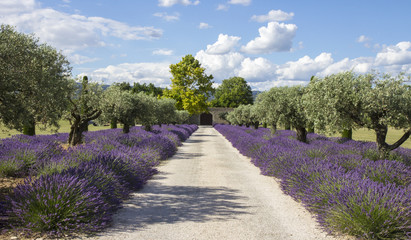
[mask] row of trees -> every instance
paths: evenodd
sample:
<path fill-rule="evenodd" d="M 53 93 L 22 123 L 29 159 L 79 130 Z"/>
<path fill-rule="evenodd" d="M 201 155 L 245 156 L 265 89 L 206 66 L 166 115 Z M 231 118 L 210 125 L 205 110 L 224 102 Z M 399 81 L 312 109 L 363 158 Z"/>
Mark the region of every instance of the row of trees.
<path fill-rule="evenodd" d="M 88 82 L 88 78 L 84 76 L 81 84 L 82 88 L 74 99 L 70 98 L 71 108 L 69 114 L 66 114 L 66 118 L 71 122 L 71 130 L 69 136 L 69 143 L 74 146 L 82 142 L 82 133 L 88 130 L 88 126 L 91 120 L 96 120 L 102 123 L 111 122 L 111 128 L 117 128 L 117 123 L 123 124 L 123 133 L 129 133 L 130 127 L 138 123 L 143 125 L 146 131 L 151 131 L 153 125 L 184 123 L 189 119 L 189 112 L 175 109 L 175 100 L 167 98 L 158 98 L 149 92 L 143 92 L 134 93 L 132 89 L 124 88 L 125 84 L 115 84 L 103 91 L 101 87 L 97 84 Z"/>
<path fill-rule="evenodd" d="M 88 130 L 89 123 L 93 120 L 119 122 L 123 124 L 123 130 L 126 134 L 134 123 L 141 123 L 147 130 L 151 130 L 151 126 L 155 124 L 181 123 L 187 120 L 189 116 L 188 111 L 179 111 L 175 109 L 176 102 L 172 99 L 158 99 L 162 94 L 162 89 L 156 87 L 152 84 L 136 84 L 132 87 L 127 83 L 116 84 L 103 91 L 100 85 L 89 83 L 87 77 L 82 78 L 81 85 L 71 78 L 71 69 L 65 56 L 49 45 L 39 43 L 38 39 L 33 36 L 17 32 L 13 27 L 6 25 L 1 25 L 0 32 L 0 121 L 9 128 L 16 129 L 28 135 L 35 135 L 36 126 L 40 123 L 42 127 L 53 127 L 58 130 L 58 121 L 64 117 L 71 121 L 71 130 L 69 136 L 69 144 L 74 145 L 82 142 L 82 133 Z"/>
<path fill-rule="evenodd" d="M 347 71 L 320 78 L 312 77 L 308 86 L 280 87 L 273 88 L 258 95 L 254 105 L 241 106 L 228 114 L 226 119 L 233 124 L 249 125 L 261 122 L 270 125 L 273 132 L 275 132 L 278 124 L 295 127 L 297 134 L 298 141 L 307 142 L 307 132 L 314 131 L 333 133 L 337 132 L 352 133 L 352 129 L 367 128 L 374 131 L 376 135 L 376 140 L 381 157 L 385 157 L 392 150 L 397 148 L 408 139 L 411 134 L 411 86 L 403 83 L 406 79 L 404 74 L 393 76 L 386 74 L 371 73 L 365 74 L 357 74 L 351 71 Z M 403 136 L 393 144 L 387 144 L 386 139 L 388 127 L 392 127 L 405 130 Z M 344 136 L 350 138 L 349 134 Z"/>

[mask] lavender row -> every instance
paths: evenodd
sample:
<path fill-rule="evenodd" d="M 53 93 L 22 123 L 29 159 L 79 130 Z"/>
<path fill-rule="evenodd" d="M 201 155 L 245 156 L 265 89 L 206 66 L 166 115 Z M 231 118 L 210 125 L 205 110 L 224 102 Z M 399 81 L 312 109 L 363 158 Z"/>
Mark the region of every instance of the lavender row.
<path fill-rule="evenodd" d="M 265 128 L 254 129 L 228 125 L 216 125 L 215 128 L 229 140 L 242 154 L 251 158 L 253 163 L 261 169 L 262 174 L 275 177 L 280 180 L 283 191 L 304 204 L 308 210 L 314 213 L 319 223 L 329 232 L 335 234 L 343 233 L 366 239 L 411 239 L 411 170 L 410 163 L 411 155 L 411 150 L 402 148 L 396 150 L 390 155 L 390 159 L 378 159 L 378 152 L 375 143 L 350 141 L 345 142 L 340 139 L 331 139 L 315 134 L 308 134 L 308 144 L 295 140 L 296 134 L 292 131 L 277 131 L 274 136 Z"/>
<path fill-rule="evenodd" d="M 94 232 L 104 228 L 110 224 L 114 212 L 121 207 L 122 201 L 128 197 L 131 192 L 142 188 L 149 178 L 157 172 L 156 167 L 161 160 L 171 157 L 176 151 L 178 146 L 192 134 L 198 127 L 194 125 L 154 126 L 152 133 L 145 131 L 140 127 L 135 127 L 127 134 L 123 134 L 121 129 L 114 129 L 85 133 L 85 144 L 67 149 L 63 147 L 62 143 L 67 140 L 67 134 L 62 134 L 42 136 L 32 136 L 20 135 L 7 139 L 0 140 L 0 174 L 4 177 L 26 177 L 24 184 L 18 185 L 0 206 L 0 212 L 7 217 L 11 227 L 25 230 L 29 233 L 38 232 L 59 236 L 65 235 L 75 232 Z"/>

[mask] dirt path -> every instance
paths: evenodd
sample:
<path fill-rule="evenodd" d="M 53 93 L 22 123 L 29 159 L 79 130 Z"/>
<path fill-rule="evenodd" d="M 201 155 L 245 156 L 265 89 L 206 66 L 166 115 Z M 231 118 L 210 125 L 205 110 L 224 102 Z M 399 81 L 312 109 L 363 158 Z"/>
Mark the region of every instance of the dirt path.
<path fill-rule="evenodd" d="M 249 159 L 243 156 L 220 134 L 213 127 L 200 127 L 179 149 L 176 155 L 162 164 L 159 168 L 160 173 L 155 176 L 144 188 L 124 204 L 124 208 L 120 210 L 114 219 L 114 226 L 105 232 L 98 235 L 96 239 L 109 239 L 113 240 L 122 239 L 227 239 L 260 239 L 299 239 L 303 240 L 316 239 L 334 239 L 318 229 L 317 225 L 312 217 L 301 205 L 282 193 L 278 184 L 273 178 L 260 175 L 259 169 L 250 163 Z"/>

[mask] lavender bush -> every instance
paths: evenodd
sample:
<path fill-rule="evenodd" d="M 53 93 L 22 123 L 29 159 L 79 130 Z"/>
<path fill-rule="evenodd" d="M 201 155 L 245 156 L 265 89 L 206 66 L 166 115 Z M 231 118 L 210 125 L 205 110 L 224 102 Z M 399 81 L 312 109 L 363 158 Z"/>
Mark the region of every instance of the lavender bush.
<path fill-rule="evenodd" d="M 411 169 L 410 165 L 411 153 L 409 149 L 400 148 L 392 152 L 387 159 L 380 159 L 377 150 L 375 143 L 349 141 L 341 139 L 329 138 L 315 134 L 308 134 L 308 144 L 297 141 L 295 132 L 289 131 L 278 131 L 272 136 L 268 129 L 261 128 L 257 130 L 248 128 L 226 125 L 216 125 L 215 128 L 221 133 L 243 154 L 251 158 L 253 163 L 261 169 L 262 174 L 275 177 L 280 179 L 283 191 L 304 204 L 308 210 L 315 214 L 317 219 L 326 230 L 333 233 L 345 233 L 367 239 L 411 239 Z"/>
<path fill-rule="evenodd" d="M 68 175 L 54 174 L 55 175 L 43 176 L 33 181 L 29 179 L 22 185 L 17 186 L 14 190 L 14 192 L 8 199 L 11 205 L 10 214 L 10 221 L 16 226 L 20 226 L 24 229 L 60 236 L 73 231 L 89 232 L 98 230 L 106 226 L 110 222 L 109 206 L 105 203 L 102 192 L 97 189 L 91 182 L 86 179 Z"/>
<path fill-rule="evenodd" d="M 1 203 L 1 213 L 6 213 L 12 227 L 35 232 L 41 232 L 53 235 L 62 236 L 74 231 L 79 232 L 90 232 L 99 230 L 105 227 L 110 223 L 112 214 L 119 208 L 121 203 L 131 192 L 142 188 L 149 178 L 157 172 L 156 167 L 160 161 L 173 155 L 182 141 L 188 138 L 198 127 L 194 125 L 187 125 L 171 126 L 163 125 L 162 127 L 154 126 L 154 132 L 146 132 L 140 127 L 132 127 L 129 133 L 123 134 L 121 130 L 114 129 L 85 133 L 85 144 L 65 149 L 61 145 L 67 141 L 67 134 L 60 134 L 31 137 L 20 135 L 7 139 L 0 139 L 0 177 L 22 177 L 29 176 L 23 184 L 16 187 L 11 195 L 7 197 L 7 203 Z"/>

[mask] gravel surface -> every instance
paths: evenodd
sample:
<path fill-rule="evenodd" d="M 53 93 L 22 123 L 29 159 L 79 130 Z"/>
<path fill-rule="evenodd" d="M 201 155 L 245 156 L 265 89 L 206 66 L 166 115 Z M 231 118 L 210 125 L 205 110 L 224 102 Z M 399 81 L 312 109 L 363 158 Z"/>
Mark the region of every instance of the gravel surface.
<path fill-rule="evenodd" d="M 126 201 L 123 208 L 114 216 L 114 226 L 92 238 L 97 239 L 115 240 L 122 239 L 214 239 L 244 239 L 248 240 L 257 239 L 277 239 L 281 240 L 292 239 L 308 240 L 313 239 L 337 239 L 320 230 L 318 225 L 308 211 L 290 197 L 282 193 L 279 185 L 274 178 L 261 175 L 259 169 L 252 164 L 249 158 L 243 156 L 219 133 L 213 127 L 201 126 L 179 149 L 176 155 L 159 165 L 159 173 L 150 180 L 142 190 L 134 194 L 131 199 Z"/>

